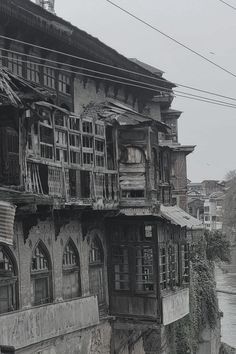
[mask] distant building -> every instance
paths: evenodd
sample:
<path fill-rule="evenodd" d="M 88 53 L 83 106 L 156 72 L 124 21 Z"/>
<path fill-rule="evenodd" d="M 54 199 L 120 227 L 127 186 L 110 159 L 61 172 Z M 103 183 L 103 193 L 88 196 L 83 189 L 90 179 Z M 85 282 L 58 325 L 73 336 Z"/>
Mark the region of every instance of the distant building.
<path fill-rule="evenodd" d="M 188 198 L 188 210 L 189 214 L 198 219 L 202 221 L 203 223 L 204 219 L 204 200 L 200 198 L 196 197 L 197 198 L 191 197 L 193 198 Z"/>
<path fill-rule="evenodd" d="M 204 204 L 204 224 L 208 230 L 212 231 L 217 230 L 222 230 L 223 222 L 223 205 L 225 194 L 222 192 L 218 191 L 213 193 L 208 197 L 210 198 L 205 199 Z"/>
<path fill-rule="evenodd" d="M 188 212 L 193 216 L 203 221 L 206 226 L 208 230 L 218 229 L 222 229 L 222 209 L 220 212 L 220 207 L 218 204 L 218 208 L 216 208 L 216 203 L 220 204 L 220 198 L 218 201 L 217 199 L 224 195 L 225 185 L 225 181 L 211 180 L 204 180 L 204 181 L 196 183 L 189 181 L 188 186 L 187 198 L 188 200 Z"/>

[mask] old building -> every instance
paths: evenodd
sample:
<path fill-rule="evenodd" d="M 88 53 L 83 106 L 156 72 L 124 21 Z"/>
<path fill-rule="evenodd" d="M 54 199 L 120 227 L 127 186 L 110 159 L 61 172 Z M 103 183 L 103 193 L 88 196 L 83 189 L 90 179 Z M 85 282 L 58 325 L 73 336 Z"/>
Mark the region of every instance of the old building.
<path fill-rule="evenodd" d="M 28 0 L 0 0 L 0 198 L 0 231 L 2 213 L 10 215 L 8 229 L 0 243 L 0 345 L 12 347 L 16 353 L 30 353 L 51 354 L 131 352 L 159 353 L 171 351 L 171 344 L 166 341 L 169 325 L 185 316 L 189 311 L 189 251 L 193 233 L 201 232 L 202 224 L 173 203 L 173 199 L 185 208 L 186 192 L 186 155 L 194 149 L 178 144 L 177 121 L 180 112 L 170 110 L 173 84 L 139 64 L 129 60 L 89 35 Z M 138 86 L 134 82 L 138 80 L 143 84 Z M 158 85 L 153 90 L 148 85 Z"/>
<path fill-rule="evenodd" d="M 219 191 L 211 194 L 209 196 L 204 202 L 204 223 L 207 229 L 212 231 L 217 230 L 222 230 L 223 224 L 223 207 L 225 195 L 224 192 Z"/>

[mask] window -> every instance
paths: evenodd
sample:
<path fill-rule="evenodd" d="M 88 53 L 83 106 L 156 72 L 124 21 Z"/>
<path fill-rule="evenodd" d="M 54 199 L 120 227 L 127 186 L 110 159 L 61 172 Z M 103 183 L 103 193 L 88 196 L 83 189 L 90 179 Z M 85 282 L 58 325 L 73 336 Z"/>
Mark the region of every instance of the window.
<path fill-rule="evenodd" d="M 53 133 L 53 129 L 50 127 L 42 125 L 40 125 L 40 151 L 41 157 L 43 157 L 49 159 L 53 159 L 53 144 L 54 140 Z"/>
<path fill-rule="evenodd" d="M 58 110 L 55 113 L 54 118 L 55 124 L 56 126 L 65 127 L 67 126 L 67 118 L 66 114 L 65 114 L 62 112 Z"/>
<path fill-rule="evenodd" d="M 83 147 L 87 148 L 91 148 L 89 149 L 93 148 L 93 137 L 87 136 L 83 136 Z"/>
<path fill-rule="evenodd" d="M 31 268 L 31 280 L 32 292 L 31 290 L 32 298 L 32 302 L 35 306 L 51 302 L 52 299 L 51 294 L 51 264 L 49 255 L 47 250 L 43 243 L 40 241 L 35 249 L 33 253 Z"/>
<path fill-rule="evenodd" d="M 67 163 L 68 161 L 68 151 L 66 149 L 56 148 L 56 160 L 59 161 Z"/>
<path fill-rule="evenodd" d="M 159 253 L 160 251 L 159 259 L 160 257 L 160 286 L 161 290 L 163 290 L 167 289 L 168 281 L 168 276 L 167 267 L 168 265 L 167 260 L 167 256 L 166 247 L 161 247 Z"/>
<path fill-rule="evenodd" d="M 55 70 L 51 68 L 47 67 L 44 67 L 43 69 L 43 73 L 44 85 L 50 88 L 55 89 Z"/>
<path fill-rule="evenodd" d="M 94 164 L 93 163 L 93 153 L 85 153 L 84 151 L 83 156 L 83 164 L 90 165 Z"/>
<path fill-rule="evenodd" d="M 23 75 L 23 69 L 22 56 L 17 54 L 11 53 L 9 51 L 8 56 L 8 69 L 14 74 L 22 77 Z"/>
<path fill-rule="evenodd" d="M 105 131 L 104 126 L 104 125 L 96 123 L 95 126 L 95 135 L 102 136 L 104 136 Z"/>
<path fill-rule="evenodd" d="M 144 190 L 122 190 L 122 198 L 144 198 Z"/>
<path fill-rule="evenodd" d="M 104 167 L 104 157 L 99 155 L 96 155 L 96 166 L 99 167 Z"/>
<path fill-rule="evenodd" d="M 27 62 L 27 78 L 28 80 L 33 82 L 38 83 L 40 82 L 40 72 L 39 65 L 37 63 Z"/>
<path fill-rule="evenodd" d="M 113 282 L 114 290 L 125 291 L 129 291 L 135 294 L 139 293 L 154 292 L 154 275 L 153 248 L 151 244 L 152 238 L 153 226 L 140 224 L 135 225 L 131 224 L 124 224 L 120 226 L 116 225 L 116 229 L 112 231 L 113 236 L 112 239 L 113 245 L 111 258 L 113 270 Z"/>
<path fill-rule="evenodd" d="M 176 244 L 172 244 L 174 245 L 169 245 L 168 250 L 168 257 L 169 283 L 170 287 L 172 288 L 178 285 L 178 262 L 177 264 L 178 256 L 178 245 Z"/>
<path fill-rule="evenodd" d="M 132 147 L 127 147 L 129 148 L 126 148 L 123 158 L 123 162 L 133 164 L 137 164 L 144 163 L 145 161 L 144 155 L 142 151 L 140 149 Z"/>
<path fill-rule="evenodd" d="M 80 272 L 79 267 L 79 256 L 76 248 L 72 240 L 69 240 L 66 245 L 64 250 L 63 257 L 63 298 L 66 299 L 70 299 L 75 298 L 81 296 Z"/>
<path fill-rule="evenodd" d="M 79 118 L 69 117 L 69 125 L 71 130 L 80 131 L 80 120 Z"/>
<path fill-rule="evenodd" d="M 66 94 L 70 94 L 71 92 L 71 83 L 70 78 L 69 76 L 65 74 L 59 73 L 58 80 L 58 87 L 59 91 Z"/>
<path fill-rule="evenodd" d="M 61 146 L 67 146 L 67 132 L 58 130 L 55 131 L 56 139 L 56 144 L 60 145 Z"/>
<path fill-rule="evenodd" d="M 99 152 L 104 152 L 104 141 L 98 140 L 96 138 L 95 143 L 95 150 Z"/>
<path fill-rule="evenodd" d="M 93 132 L 93 127 L 92 122 L 88 121 L 83 121 L 82 125 L 82 129 L 84 133 L 87 133 L 92 134 Z"/>
<path fill-rule="evenodd" d="M 152 291 L 154 290 L 153 273 L 153 249 L 149 247 L 140 247 L 136 249 L 136 291 L 139 292 Z"/>
<path fill-rule="evenodd" d="M 71 149 L 70 154 L 70 162 L 73 164 L 81 164 L 81 156 L 80 152 L 76 151 L 72 151 Z"/>
<path fill-rule="evenodd" d="M 15 310 L 17 309 L 17 275 L 15 263 L 9 249 L 4 246 L 0 246 L 0 313 L 3 313 Z"/>
<path fill-rule="evenodd" d="M 189 257 L 190 251 L 189 244 L 186 244 L 181 246 L 182 256 L 182 281 L 184 284 L 189 283 L 190 271 Z"/>
<path fill-rule="evenodd" d="M 72 134 L 70 133 L 69 137 L 70 145 L 70 146 L 78 148 L 80 148 L 80 135 Z"/>
<path fill-rule="evenodd" d="M 112 250 L 112 258 L 114 273 L 114 289 L 117 290 L 129 290 L 130 288 L 130 281 L 129 266 L 128 251 L 128 247 L 120 246 L 114 246 Z"/>
<path fill-rule="evenodd" d="M 209 213 L 209 206 L 205 206 L 204 208 L 204 212 L 207 213 Z"/>
<path fill-rule="evenodd" d="M 102 246 L 99 237 L 96 235 L 93 236 L 90 246 L 89 257 L 89 276 L 90 294 L 92 295 L 96 295 L 98 299 L 98 303 L 99 305 L 103 304 L 105 300 L 104 281 L 104 266 L 103 259 L 104 259 Z"/>

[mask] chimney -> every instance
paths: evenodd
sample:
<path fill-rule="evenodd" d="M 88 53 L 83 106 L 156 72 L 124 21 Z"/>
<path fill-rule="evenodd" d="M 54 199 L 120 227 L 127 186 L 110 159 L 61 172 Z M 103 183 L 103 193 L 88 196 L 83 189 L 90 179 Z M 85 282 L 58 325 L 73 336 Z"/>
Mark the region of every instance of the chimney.
<path fill-rule="evenodd" d="M 52 13 L 55 13 L 54 4 L 55 6 L 55 0 L 36 0 L 36 4 L 42 7 L 48 11 Z"/>

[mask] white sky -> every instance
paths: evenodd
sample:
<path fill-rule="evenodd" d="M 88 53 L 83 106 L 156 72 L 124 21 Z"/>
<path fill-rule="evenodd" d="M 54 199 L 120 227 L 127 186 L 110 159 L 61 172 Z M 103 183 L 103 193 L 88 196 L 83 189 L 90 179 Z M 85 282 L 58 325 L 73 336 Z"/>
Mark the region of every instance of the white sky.
<path fill-rule="evenodd" d="M 216 92 L 236 98 L 236 79 L 197 57 L 176 44 L 118 10 L 104 0 L 55 0 L 56 10 L 57 15 L 69 21 L 76 26 L 88 32 L 127 57 L 135 57 L 164 71 L 166 78 L 172 81 Z M 236 11 L 216 0 L 113 0 L 113 1 L 187 45 L 236 74 L 236 47 L 235 43 L 236 27 Z M 228 171 L 236 168 L 236 110 L 231 108 L 217 106 L 181 98 L 176 98 L 172 107 L 184 111 L 179 121 L 179 139 L 182 144 L 197 144 L 195 152 L 188 157 L 188 177 L 193 181 L 200 181 L 204 179 L 222 179 Z M 228 0 L 232 5 L 236 6 L 236 0 Z"/>

